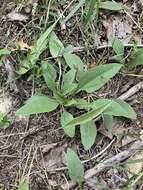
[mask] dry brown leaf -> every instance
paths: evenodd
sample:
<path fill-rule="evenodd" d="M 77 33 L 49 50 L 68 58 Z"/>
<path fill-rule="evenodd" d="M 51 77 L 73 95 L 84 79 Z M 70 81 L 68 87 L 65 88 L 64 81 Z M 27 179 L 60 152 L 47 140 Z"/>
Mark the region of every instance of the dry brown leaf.
<path fill-rule="evenodd" d="M 57 145 L 57 143 L 53 143 L 51 144 L 47 144 L 40 147 L 43 154 L 49 153 L 51 150 L 52 149 L 56 147 Z"/>
<path fill-rule="evenodd" d="M 95 60 L 91 60 L 91 61 L 88 67 L 91 68 L 95 68 L 97 64 Z"/>
<path fill-rule="evenodd" d="M 126 167 L 130 173 L 135 175 L 142 171 L 143 167 L 143 162 L 140 162 L 136 163 L 126 164 Z M 140 159 L 143 159 L 143 152 L 140 152 L 134 156 L 128 160 L 128 161 Z"/>
<path fill-rule="evenodd" d="M 33 47 L 31 46 L 30 46 L 25 42 L 24 42 L 23 38 L 20 38 L 16 40 L 16 44 L 19 46 L 20 50 L 25 50 L 23 51 L 27 50 L 29 50 Z"/>
<path fill-rule="evenodd" d="M 56 148 L 52 148 L 48 154 L 43 155 L 44 158 L 44 162 L 46 169 L 47 167 L 47 171 L 52 171 L 59 167 L 61 167 L 65 166 L 66 162 L 66 160 L 65 147 L 68 145 L 64 145 L 62 146 L 57 146 Z"/>
<path fill-rule="evenodd" d="M 121 147 L 122 147 L 126 146 L 135 141 L 135 138 L 131 136 L 127 135 L 125 135 L 121 141 Z"/>
<path fill-rule="evenodd" d="M 105 136 L 106 137 L 110 139 L 112 139 L 114 135 L 115 137 L 116 135 L 117 140 L 115 144 L 116 144 L 116 146 L 120 148 L 128 145 L 136 140 L 136 139 L 137 138 L 132 135 L 130 135 L 136 132 L 132 130 L 134 129 L 130 129 L 124 126 L 120 120 L 114 118 L 113 129 L 112 134 L 110 134 L 104 125 L 103 123 L 98 130 L 98 132 Z"/>
<path fill-rule="evenodd" d="M 113 15 L 108 18 L 105 18 L 107 19 L 103 21 L 103 24 L 106 29 L 106 33 L 108 40 L 111 36 L 115 36 L 122 40 L 124 44 L 125 44 L 129 43 L 132 36 L 131 37 L 132 32 L 132 28 L 133 24 L 128 17 L 126 18 L 125 16 L 124 19 L 122 14 L 117 14 L 119 15 L 113 16 Z"/>
<path fill-rule="evenodd" d="M 125 129 L 120 121 L 121 120 L 118 120 L 114 118 L 113 127 L 112 135 L 111 133 L 110 135 L 105 125 L 103 124 L 101 125 L 98 131 L 102 134 L 110 139 L 112 139 L 114 135 L 117 137 L 117 142 L 121 141 L 122 138 L 125 134 Z"/>

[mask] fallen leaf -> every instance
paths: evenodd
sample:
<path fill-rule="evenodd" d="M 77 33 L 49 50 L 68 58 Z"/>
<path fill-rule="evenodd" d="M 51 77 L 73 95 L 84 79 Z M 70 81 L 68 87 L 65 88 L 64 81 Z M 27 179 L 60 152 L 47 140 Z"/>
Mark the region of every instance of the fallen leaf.
<path fill-rule="evenodd" d="M 20 38 L 16 40 L 16 44 L 19 46 L 20 50 L 25 50 L 23 51 L 27 50 L 29 50 L 33 47 L 31 46 L 30 46 L 25 42 L 24 42 L 23 38 Z"/>
<path fill-rule="evenodd" d="M 133 134 L 136 132 L 132 130 L 134 129 L 131 129 L 127 127 L 124 126 L 122 122 L 118 119 L 114 118 L 113 126 L 113 130 L 111 135 L 106 128 L 107 127 L 103 124 L 101 124 L 100 128 L 99 126 L 98 132 L 108 138 L 111 139 L 114 137 L 112 136 L 116 136 L 117 140 L 115 144 L 116 144 L 117 147 L 121 148 L 127 146 L 131 143 L 135 141 L 136 139 L 136 137 L 131 134 Z"/>
<path fill-rule="evenodd" d="M 52 148 L 48 154 L 43 155 L 45 167 L 47 168 L 47 171 L 54 171 L 56 168 L 65 166 L 66 162 L 66 156 L 65 149 L 67 146 L 68 145 L 64 145 L 62 146 L 57 146 L 56 148 Z"/>
<path fill-rule="evenodd" d="M 49 153 L 51 150 L 57 146 L 57 143 L 53 143 L 51 144 L 47 144 L 40 147 L 43 154 Z"/>
<path fill-rule="evenodd" d="M 116 16 L 112 15 L 104 20 L 103 22 L 104 28 L 105 26 L 107 33 L 106 31 L 106 35 L 108 39 L 113 36 L 116 36 L 118 38 L 125 44 L 129 43 L 131 39 L 132 29 L 133 24 L 131 20 L 127 17 L 123 17 L 123 15 L 121 14 L 117 14 Z"/>
<path fill-rule="evenodd" d="M 126 164 L 126 167 L 130 173 L 135 175 L 142 171 L 143 167 L 143 162 L 134 162 L 136 163 Z M 143 152 L 139 152 L 139 153 L 135 155 L 129 159 L 127 160 L 130 161 L 134 161 L 139 159 L 143 159 Z"/>
<path fill-rule="evenodd" d="M 26 21 L 29 17 L 26 15 L 24 15 L 20 13 L 18 13 L 14 11 L 10 12 L 7 16 L 11 21 Z"/>
<path fill-rule="evenodd" d="M 91 63 L 89 64 L 89 68 L 95 68 L 97 64 L 95 60 L 91 60 Z"/>
<path fill-rule="evenodd" d="M 4 114 L 5 114 L 9 113 L 12 108 L 12 98 L 10 97 L 4 92 L 2 91 L 4 90 L 0 89 L 0 112 Z"/>

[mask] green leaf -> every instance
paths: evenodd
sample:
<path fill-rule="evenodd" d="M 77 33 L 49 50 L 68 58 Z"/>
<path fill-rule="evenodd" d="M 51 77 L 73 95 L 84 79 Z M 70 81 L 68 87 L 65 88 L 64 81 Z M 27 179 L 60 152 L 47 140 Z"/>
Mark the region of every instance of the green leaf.
<path fill-rule="evenodd" d="M 63 88 L 62 86 L 63 95 L 69 94 L 71 92 L 77 87 L 77 84 L 74 83 L 76 75 L 76 71 L 73 69 L 69 70 L 63 77 Z"/>
<path fill-rule="evenodd" d="M 12 52 L 11 51 L 5 48 L 1 49 L 0 50 L 0 57 L 7 55 L 8 55 Z"/>
<path fill-rule="evenodd" d="M 42 113 L 50 112 L 56 109 L 58 106 L 59 105 L 56 100 L 50 98 L 46 96 L 39 96 L 35 95 L 33 96 L 28 100 L 27 100 L 25 105 L 19 109 L 16 113 L 18 115 L 28 115 Z"/>
<path fill-rule="evenodd" d="M 72 8 L 70 13 L 64 18 L 63 22 L 66 23 L 70 18 L 74 16 L 74 15 L 78 10 L 85 2 L 85 0 L 79 0 L 79 3 L 73 7 Z"/>
<path fill-rule="evenodd" d="M 23 75 L 24 74 L 29 71 L 29 70 L 33 68 L 33 67 L 36 63 L 38 61 L 39 57 L 44 51 L 47 47 L 48 41 L 49 41 L 49 37 L 56 24 L 56 22 L 52 25 L 42 34 L 41 35 L 32 48 L 30 52 L 27 57 L 27 58 L 24 59 L 21 63 L 22 66 L 21 67 L 18 73 Z"/>
<path fill-rule="evenodd" d="M 118 3 L 114 1 L 104 1 L 106 2 L 101 2 L 100 4 L 100 8 L 103 9 L 105 9 L 115 11 L 120 11 L 124 9 L 124 7 L 122 3 Z"/>
<path fill-rule="evenodd" d="M 122 65 L 120 64 L 112 63 L 114 64 L 100 65 L 93 69 L 91 69 L 83 73 L 79 79 L 78 92 L 82 90 L 87 92 L 90 93 L 95 91 L 99 89 L 107 83 L 109 79 L 110 79 L 121 69 Z"/>
<path fill-rule="evenodd" d="M 111 103 L 109 107 L 108 105 L 108 107 L 104 112 L 104 114 L 109 115 L 116 116 L 120 116 L 132 119 L 136 119 L 136 114 L 132 107 L 127 103 L 123 101 L 118 99 L 114 100 L 104 99 L 98 99 L 98 100 L 92 103 L 92 107 L 93 109 L 100 106 L 101 105 L 109 103 Z"/>
<path fill-rule="evenodd" d="M 22 179 L 20 182 L 19 187 L 18 185 L 18 190 L 29 190 L 29 184 L 27 180 L 26 179 Z"/>
<path fill-rule="evenodd" d="M 74 137 L 75 135 L 75 127 L 67 128 L 65 127 L 67 123 L 68 123 L 73 120 L 73 118 L 72 114 L 68 113 L 69 112 L 64 111 L 61 116 L 61 125 L 64 130 L 65 134 L 66 134 L 70 137 Z"/>
<path fill-rule="evenodd" d="M 68 107 L 73 106 L 77 107 L 79 109 L 83 109 L 87 110 L 87 109 L 91 108 L 91 104 L 84 99 L 71 99 L 67 101 L 65 105 L 66 106 Z"/>
<path fill-rule="evenodd" d="M 62 53 L 64 49 L 64 47 L 62 43 L 59 39 L 55 33 L 56 32 L 52 32 L 50 36 L 49 44 L 50 52 L 53 57 L 59 57 L 57 56 L 62 55 Z"/>
<path fill-rule="evenodd" d="M 7 129 L 10 125 L 10 121 L 9 117 L 5 114 L 0 112 L 0 129 Z"/>
<path fill-rule="evenodd" d="M 129 104 L 122 100 L 116 99 L 116 101 L 115 99 L 113 103 L 112 101 L 111 107 L 107 110 L 108 115 L 120 116 L 121 116 L 132 119 L 136 119 L 137 116 L 135 112 L 131 106 Z M 118 105 L 118 110 L 116 106 Z M 111 113 L 115 113 L 113 114 Z M 116 113 L 116 115 L 115 114 Z"/>
<path fill-rule="evenodd" d="M 103 102 L 103 103 L 99 105 L 96 107 L 94 107 L 94 109 L 82 115 L 75 118 L 71 121 L 68 123 L 67 124 L 65 127 L 68 128 L 78 125 L 80 125 L 88 122 L 97 117 L 102 113 L 110 106 L 111 102 Z"/>
<path fill-rule="evenodd" d="M 64 58 L 67 64 L 70 68 L 75 70 L 79 72 L 83 72 L 84 70 L 84 65 L 80 58 L 76 55 L 71 53 L 64 53 Z"/>
<path fill-rule="evenodd" d="M 84 168 L 79 158 L 75 152 L 71 149 L 68 148 L 67 153 L 67 164 L 70 177 L 73 181 L 79 183 L 77 184 L 81 184 L 81 183 L 84 179 Z"/>
<path fill-rule="evenodd" d="M 30 62 L 33 64 L 35 64 L 41 54 L 47 47 L 48 41 L 49 41 L 49 37 L 52 31 L 55 26 L 55 24 L 54 24 L 50 26 L 40 37 L 36 42 L 34 46 L 32 48 L 28 57 L 29 57 Z"/>
<path fill-rule="evenodd" d="M 114 116 L 110 115 L 103 114 L 103 120 L 106 127 L 110 134 L 112 134 L 113 126 L 113 117 Z"/>
<path fill-rule="evenodd" d="M 53 66 L 53 65 L 48 62 L 49 61 L 43 61 L 41 65 L 42 65 L 43 74 L 45 82 L 46 82 L 47 86 L 50 90 L 55 91 L 56 89 L 56 82 L 55 82 L 57 75 L 56 71 Z"/>
<path fill-rule="evenodd" d="M 136 66 L 143 65 L 143 48 L 142 48 L 140 49 L 139 49 L 132 54 L 130 58 L 128 63 L 128 67 L 131 69 L 135 68 Z"/>
<path fill-rule="evenodd" d="M 2 66 L 4 62 L 3 59 L 4 56 L 10 55 L 11 52 L 7 49 L 5 48 L 1 49 L 0 50 L 0 66 Z"/>
<path fill-rule="evenodd" d="M 90 121 L 86 123 L 81 125 L 80 128 L 81 137 L 82 143 L 84 147 L 85 150 L 89 150 L 95 142 L 96 137 L 97 135 L 97 131 L 96 126 L 94 122 L 95 121 Z"/>
<path fill-rule="evenodd" d="M 57 102 L 61 105 L 63 105 L 66 100 L 67 99 L 63 96 L 64 95 L 59 92 L 60 91 L 55 91 L 54 90 L 53 95 Z"/>
<path fill-rule="evenodd" d="M 89 8 L 87 14 L 85 21 L 85 24 L 88 24 L 89 23 L 94 12 L 95 6 L 97 2 L 97 0 L 90 0 Z"/>
<path fill-rule="evenodd" d="M 113 49 L 118 56 L 119 60 L 122 61 L 124 53 L 124 46 L 121 40 L 120 41 L 117 37 L 113 37 L 109 39 L 111 42 Z"/>

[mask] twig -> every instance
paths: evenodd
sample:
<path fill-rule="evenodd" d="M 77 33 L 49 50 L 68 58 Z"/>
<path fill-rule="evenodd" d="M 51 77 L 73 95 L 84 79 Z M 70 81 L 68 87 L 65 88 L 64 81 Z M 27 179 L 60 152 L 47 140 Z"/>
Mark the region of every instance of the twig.
<path fill-rule="evenodd" d="M 134 20 L 130 13 L 125 10 L 124 11 L 126 14 L 133 22 L 140 30 L 142 33 L 143 31 L 143 30 L 139 24 Z"/>
<path fill-rule="evenodd" d="M 139 149 L 143 147 L 143 141 L 138 141 L 134 143 L 129 149 L 122 152 L 116 155 L 111 158 L 108 159 L 103 162 L 98 164 L 98 165 L 91 169 L 87 170 L 86 174 L 85 175 L 85 180 L 89 180 L 88 179 L 102 171 L 104 169 L 108 167 L 110 167 L 123 161 L 128 158 L 132 155 L 136 153 L 138 150 Z M 143 82 L 137 83 L 134 87 L 130 88 L 127 92 L 123 94 L 119 97 L 118 98 L 122 100 L 126 100 L 127 99 L 131 96 L 137 92 L 142 88 L 143 88 Z M 102 151 L 97 155 L 88 160 L 83 161 L 82 163 L 85 163 L 93 159 L 95 159 L 107 150 L 107 148 L 113 143 L 111 140 L 111 144 L 110 144 Z M 62 189 L 69 189 L 76 185 L 73 181 L 70 181 L 67 186 L 67 184 L 62 185 Z M 63 170 L 67 169 L 68 168 L 64 167 L 60 169 Z M 55 170 L 58 171 L 59 171 L 59 169 Z"/>
<path fill-rule="evenodd" d="M 122 152 L 116 155 L 111 158 L 108 159 L 103 162 L 98 164 L 98 165 L 91 169 L 87 170 L 87 172 L 85 174 L 85 179 L 86 181 L 90 178 L 97 174 L 103 170 L 108 167 L 110 167 L 123 161 L 128 158 L 132 155 L 136 153 L 139 149 L 143 148 L 143 141 L 136 141 L 129 149 Z M 128 99 L 129 97 L 133 95 L 137 92 L 142 88 L 143 88 L 143 82 L 140 82 L 131 88 L 125 93 L 118 97 L 119 99 L 124 100 Z M 67 184 L 62 185 L 62 189 L 69 189 L 76 185 L 73 181 L 70 181 L 67 186 Z M 97 158 L 95 154 L 94 160 L 96 158 Z M 104 150 L 103 151 L 104 153 Z"/>
<path fill-rule="evenodd" d="M 100 46 L 95 46 L 93 45 L 89 46 L 89 49 L 95 49 L 96 51 L 106 49 L 112 48 L 112 45 L 111 44 L 108 44 Z M 78 53 L 79 52 L 83 52 L 86 48 L 84 46 L 80 46 L 78 47 L 74 47 L 73 50 L 76 54 L 76 51 Z M 122 45 L 126 48 L 130 48 L 136 46 L 133 44 L 124 44 Z M 143 48 L 143 44 L 139 44 L 141 45 L 136 45 L 137 48 Z"/>
<path fill-rule="evenodd" d="M 136 93 L 141 89 L 143 89 L 143 81 L 140 82 L 131 88 L 126 92 L 120 96 L 118 98 L 122 100 L 126 100 L 127 99 Z"/>
<path fill-rule="evenodd" d="M 100 152 L 94 156 L 87 160 L 82 161 L 82 163 L 86 163 L 92 160 L 96 159 L 100 156 L 112 145 L 115 140 L 115 138 L 113 138 L 111 142 Z"/>
<path fill-rule="evenodd" d="M 96 175 L 100 172 L 107 168 L 108 168 L 120 163 L 121 162 L 127 159 L 133 155 L 141 149 L 143 148 L 143 140 L 141 141 L 140 140 L 136 141 L 132 146 L 131 144 L 131 147 L 124 151 L 104 161 L 98 164 L 94 167 L 93 168 L 86 171 L 84 179 L 86 180 L 84 181 L 86 181 L 92 177 Z M 66 184 L 65 184 L 61 186 L 64 190 L 69 188 L 69 189 L 75 186 L 77 184 L 72 181 L 69 181 L 68 185 Z"/>
<path fill-rule="evenodd" d="M 17 155 L 0 155 L 0 158 L 17 158 Z"/>
<path fill-rule="evenodd" d="M 87 160 L 82 161 L 82 164 L 88 163 L 90 161 L 96 159 L 100 156 L 112 145 L 115 140 L 115 138 L 113 138 L 113 140 L 100 152 L 94 156 Z M 59 171 L 67 170 L 69 168 L 65 167 L 59 167 L 61 168 L 57 168 L 53 170 L 47 172 L 53 173 Z"/>

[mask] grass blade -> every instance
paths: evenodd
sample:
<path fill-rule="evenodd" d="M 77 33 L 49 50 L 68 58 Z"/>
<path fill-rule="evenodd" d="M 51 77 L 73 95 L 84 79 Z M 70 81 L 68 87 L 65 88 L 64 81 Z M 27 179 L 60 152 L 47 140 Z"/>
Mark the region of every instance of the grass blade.
<path fill-rule="evenodd" d="M 78 10 L 85 2 L 85 0 L 80 0 L 79 2 L 71 11 L 65 18 L 63 21 L 65 24 Z"/>
<path fill-rule="evenodd" d="M 97 2 L 97 0 L 90 0 L 89 9 L 87 13 L 87 14 L 85 22 L 86 26 L 87 25 L 91 19 L 92 16 L 94 11 L 95 6 Z"/>

